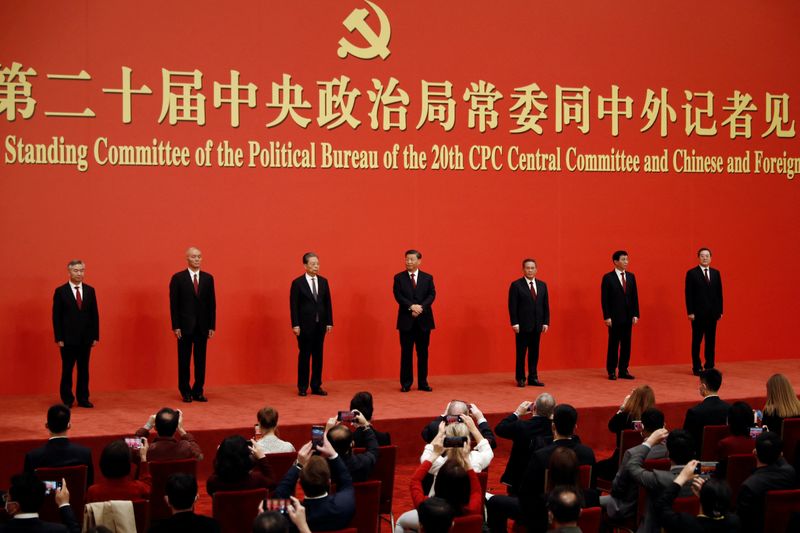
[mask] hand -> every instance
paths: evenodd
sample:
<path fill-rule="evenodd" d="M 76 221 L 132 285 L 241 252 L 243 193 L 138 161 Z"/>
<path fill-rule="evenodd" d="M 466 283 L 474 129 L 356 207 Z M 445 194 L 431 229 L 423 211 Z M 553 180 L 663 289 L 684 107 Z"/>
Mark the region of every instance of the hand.
<path fill-rule="evenodd" d="M 628 394 L 624 399 L 621 405 L 619 410 L 622 411 L 624 411 L 630 399 L 631 394 Z"/>
<path fill-rule="evenodd" d="M 328 325 L 327 327 L 326 325 L 326 333 L 331 333 L 333 328 L 333 326 L 332 325 Z"/>
<path fill-rule="evenodd" d="M 469 410 L 469 414 L 473 417 L 475 421 L 478 421 L 484 418 L 483 414 L 477 406 L 475 403 L 469 405 L 470 409 Z"/>
<path fill-rule="evenodd" d="M 474 440 L 478 443 L 482 441 L 483 437 L 480 431 L 477 427 L 472 417 L 467 416 L 462 418 L 470 433 Z"/>
<path fill-rule="evenodd" d="M 91 345 L 92 347 L 96 346 L 99 342 L 99 340 L 93 340 Z"/>
<path fill-rule="evenodd" d="M 256 443 L 255 439 L 250 439 L 248 446 L 249 446 L 252 455 L 258 460 L 262 459 L 265 455 L 265 453 Z"/>
<path fill-rule="evenodd" d="M 411 313 L 416 313 L 417 316 L 423 313 L 423 308 L 421 305 L 417 304 L 413 304 L 409 309 L 413 312 Z"/>
<path fill-rule="evenodd" d="M 700 476 L 696 476 L 692 482 L 691 490 L 694 495 L 698 497 L 703 486 L 707 479 Z"/>
<path fill-rule="evenodd" d="M 293 327 L 292 330 L 295 336 L 299 336 L 300 334 L 300 327 Z"/>
<path fill-rule="evenodd" d="M 364 416 L 364 415 L 357 410 L 353 410 L 354 416 L 353 422 L 355 426 L 364 427 L 368 427 L 369 423 Z"/>
<path fill-rule="evenodd" d="M 317 446 L 316 450 L 320 453 L 320 455 L 327 459 L 332 458 L 336 453 L 327 437 L 322 439 L 322 446 Z"/>
<path fill-rule="evenodd" d="M 547 333 L 548 329 L 549 329 L 549 325 L 546 324 L 542 326 L 541 332 L 543 333 Z"/>
<path fill-rule="evenodd" d="M 57 506 L 61 507 L 60 506 L 65 504 L 69 504 L 69 496 L 70 496 L 66 481 L 63 477 L 62 479 L 62 488 L 57 490 L 55 494 L 55 499 Z"/>
<path fill-rule="evenodd" d="M 675 479 L 675 482 L 682 486 L 683 486 L 689 481 L 693 479 L 696 466 L 700 463 L 696 460 L 690 460 L 684 467 L 679 474 Z"/>
<path fill-rule="evenodd" d="M 178 340 L 182 338 L 181 329 L 177 329 L 173 330 L 173 332 Z"/>
<path fill-rule="evenodd" d="M 444 451 L 444 445 L 443 447 L 444 437 L 444 432 L 440 431 L 432 441 L 431 440 L 432 451 L 434 455 L 431 460 L 433 461 L 440 456 L 441 456 Z"/>
<path fill-rule="evenodd" d="M 214 330 L 209 330 L 208 334 L 208 338 L 210 339 L 214 336 L 215 332 Z"/>
<path fill-rule="evenodd" d="M 529 411 L 530 405 L 531 407 L 532 402 L 528 401 L 523 401 L 517 408 L 515 411 L 516 416 L 519 418 Z"/>
<path fill-rule="evenodd" d="M 519 333 L 520 329 L 519 325 L 517 324 L 512 326 L 512 330 L 516 333 Z"/>
<path fill-rule="evenodd" d="M 649 436 L 645 442 L 651 447 L 656 445 L 662 442 L 666 439 L 669 434 L 668 430 L 664 428 L 660 428 L 655 431 Z"/>
<path fill-rule="evenodd" d="M 639 319 L 638 317 L 633 317 L 632 322 L 633 325 L 636 325 L 638 323 Z"/>
<path fill-rule="evenodd" d="M 308 461 L 312 455 L 313 449 L 311 441 L 310 441 L 303 445 L 298 452 L 297 459 L 298 463 L 302 466 L 305 466 Z"/>
<path fill-rule="evenodd" d="M 327 420 L 324 431 L 327 436 L 328 431 L 339 423 L 339 422 L 336 417 L 332 417 Z"/>
<path fill-rule="evenodd" d="M 421 314 L 414 311 L 413 310 L 411 314 L 413 318 L 416 318 Z"/>
<path fill-rule="evenodd" d="M 606 326 L 608 327 L 612 327 L 612 320 L 609 318 L 604 320 Z"/>
<path fill-rule="evenodd" d="M 145 425 L 146 426 L 152 428 L 155 426 L 156 414 L 152 414 L 148 419 L 148 420 Z"/>
<path fill-rule="evenodd" d="M 57 341 L 57 345 L 60 347 L 64 347 L 64 342 L 62 341 Z"/>
<path fill-rule="evenodd" d="M 690 314 L 689 313 L 688 318 L 690 321 L 694 321 L 695 319 L 695 314 Z"/>
<path fill-rule="evenodd" d="M 290 519 L 292 522 L 298 529 L 300 533 L 311 533 L 306 519 L 306 512 L 305 508 L 297 498 L 293 496 L 290 496 L 290 502 L 286 509 Z"/>

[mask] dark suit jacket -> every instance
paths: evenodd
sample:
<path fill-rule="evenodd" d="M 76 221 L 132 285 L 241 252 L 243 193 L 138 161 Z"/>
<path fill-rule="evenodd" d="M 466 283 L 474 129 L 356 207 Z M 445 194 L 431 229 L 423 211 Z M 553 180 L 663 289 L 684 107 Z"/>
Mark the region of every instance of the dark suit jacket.
<path fill-rule="evenodd" d="M 430 443 L 435 438 L 438 433 L 440 423 L 445 420 L 445 417 L 439 416 L 424 427 L 421 433 L 423 439 L 426 443 Z M 495 436 L 488 422 L 483 422 L 477 425 L 477 426 L 482 436 L 487 440 L 488 440 L 492 449 L 496 448 L 497 444 Z M 461 415 L 465 417 L 470 415 Z"/>
<path fill-rule="evenodd" d="M 87 465 L 87 487 L 93 483 L 93 466 L 90 448 L 72 442 L 67 438 L 52 438 L 44 446 L 31 450 L 26 454 L 24 464 L 24 472 L 34 473 L 35 469 L 44 467 L 48 468 L 83 465 Z"/>
<path fill-rule="evenodd" d="M 38 518 L 20 519 L 12 519 L 7 523 L 0 526 L 0 533 L 80 533 L 82 527 L 77 521 L 71 506 L 67 505 L 59 509 L 60 516 L 63 524 L 46 522 Z"/>
<path fill-rule="evenodd" d="M 545 471 L 547 469 L 550 457 L 555 449 L 559 447 L 565 447 L 573 450 L 577 457 L 579 465 L 593 465 L 596 463 L 595 456 L 591 448 L 572 439 L 560 439 L 554 441 L 549 445 L 537 450 L 533 453 L 521 480 L 519 493 L 520 501 L 530 501 L 537 496 L 541 495 L 544 491 Z"/>
<path fill-rule="evenodd" d="M 604 320 L 610 318 L 613 326 L 631 324 L 633 317 L 641 318 L 639 308 L 637 284 L 634 276 L 631 272 L 626 272 L 626 284 L 627 290 L 624 292 L 615 269 L 603 276 L 601 284 L 601 303 Z"/>
<path fill-rule="evenodd" d="M 722 519 L 716 519 L 702 515 L 697 516 L 683 512 L 677 513 L 671 508 L 682 488 L 679 484 L 673 483 L 665 489 L 655 505 L 656 512 L 659 517 L 659 522 L 663 528 L 670 532 L 693 533 L 737 533 L 742 530 L 739 517 L 732 513 L 727 513 Z"/>
<path fill-rule="evenodd" d="M 56 288 L 54 293 L 52 314 L 55 342 L 63 342 L 67 345 L 89 345 L 94 341 L 99 340 L 99 317 L 97 301 L 95 291 L 92 287 L 84 283 L 81 287 L 82 306 L 79 311 L 71 285 L 67 283 Z"/>
<path fill-rule="evenodd" d="M 198 294 L 195 294 L 192 276 L 186 268 L 172 276 L 169 286 L 171 323 L 173 330 L 180 328 L 182 335 L 191 335 L 197 332 L 206 332 L 210 330 L 216 330 L 216 306 L 214 282 L 213 276 L 201 270 L 198 281 Z"/>
<path fill-rule="evenodd" d="M 208 516 L 198 515 L 193 512 L 183 512 L 172 515 L 170 518 L 159 522 L 150 527 L 149 533 L 219 533 L 221 530 L 218 522 L 214 519 Z"/>
<path fill-rule="evenodd" d="M 685 297 L 687 314 L 694 314 L 697 319 L 718 320 L 723 312 L 723 300 L 721 276 L 718 270 L 709 267 L 709 273 L 710 283 L 706 282 L 702 269 L 700 265 L 687 271 L 685 282 Z"/>
<path fill-rule="evenodd" d="M 417 270 L 416 288 L 414 288 L 408 272 L 404 271 L 394 276 L 393 289 L 394 297 L 398 304 L 397 330 L 408 331 L 412 329 L 415 319 L 422 330 L 430 330 L 435 328 L 434 315 L 431 307 L 436 295 L 433 278 L 430 274 Z M 414 319 L 409 309 L 412 304 L 420 304 L 423 308 L 423 313 Z"/>
<path fill-rule="evenodd" d="M 744 531 L 756 533 L 763 531 L 764 519 L 764 500 L 766 492 L 772 490 L 784 490 L 793 489 L 797 486 L 796 471 L 782 457 L 775 464 L 755 469 L 754 473 L 742 483 L 737 501 L 736 511 L 741 519 Z"/>
<path fill-rule="evenodd" d="M 523 277 L 510 284 L 508 302 L 510 322 L 512 326 L 519 325 L 521 332 L 541 331 L 542 325 L 550 325 L 550 315 L 548 291 L 546 284 L 538 279 L 534 279 L 537 291 L 537 298 L 534 302 L 527 279 Z"/>
<path fill-rule="evenodd" d="M 707 425 L 724 425 L 727 421 L 727 416 L 730 405 L 717 396 L 708 396 L 699 404 L 687 410 L 683 426 L 693 437 L 698 455 L 702 447 L 702 441 L 703 427 Z"/>
<path fill-rule="evenodd" d="M 318 298 L 315 300 L 304 274 L 292 281 L 290 292 L 290 311 L 292 327 L 300 327 L 301 331 L 305 330 L 310 332 L 316 327 L 318 315 L 320 325 L 333 326 L 331 295 L 327 279 L 317 275 L 317 284 Z"/>
<path fill-rule="evenodd" d="M 512 440 L 512 447 L 506 468 L 500 479 L 501 482 L 517 489 L 525 469 L 530 461 L 531 453 L 535 451 L 534 444 L 537 437 L 552 436 L 552 425 L 550 419 L 542 416 L 535 416 L 529 419 L 521 420 L 513 413 L 501 420 L 495 428 L 495 432 L 498 437 Z"/>
<path fill-rule="evenodd" d="M 351 453 L 342 457 L 351 476 L 353 482 L 358 482 L 367 481 L 379 457 L 379 445 L 375 433 L 371 428 L 367 428 L 363 433 L 365 440 L 365 446 L 366 450 L 362 453 L 355 454 Z"/>
<path fill-rule="evenodd" d="M 368 440 L 364 429 L 359 427 L 354 431 L 353 435 L 354 447 L 361 448 L 365 448 Z M 387 446 L 391 445 L 391 437 L 389 432 L 381 432 L 374 429 L 374 426 L 370 426 L 377 440 L 379 446 Z"/>

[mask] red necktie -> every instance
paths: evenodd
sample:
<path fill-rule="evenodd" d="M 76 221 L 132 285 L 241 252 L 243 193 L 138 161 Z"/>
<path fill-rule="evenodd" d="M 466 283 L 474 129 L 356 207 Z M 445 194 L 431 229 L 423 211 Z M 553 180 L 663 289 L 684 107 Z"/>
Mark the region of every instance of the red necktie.
<path fill-rule="evenodd" d="M 78 309 L 81 310 L 82 308 L 82 299 L 80 290 L 80 286 L 75 288 L 76 294 L 76 301 Z"/>
<path fill-rule="evenodd" d="M 410 274 L 413 287 L 414 288 L 418 287 L 415 279 L 415 274 L 413 273 L 411 274 Z"/>
<path fill-rule="evenodd" d="M 710 281 L 709 272 L 707 268 L 705 268 L 704 271 L 705 280 L 707 284 L 710 284 Z"/>
<path fill-rule="evenodd" d="M 194 282 L 193 280 L 194 290 L 196 295 L 199 294 L 199 289 L 198 276 L 195 272 L 194 277 Z"/>
<path fill-rule="evenodd" d="M 621 273 L 622 281 L 623 292 L 627 292 L 627 288 L 625 272 L 624 271 Z"/>
<path fill-rule="evenodd" d="M 534 282 L 533 281 L 529 281 L 531 294 L 534 301 L 536 301 L 537 297 L 537 293 L 534 286 Z"/>

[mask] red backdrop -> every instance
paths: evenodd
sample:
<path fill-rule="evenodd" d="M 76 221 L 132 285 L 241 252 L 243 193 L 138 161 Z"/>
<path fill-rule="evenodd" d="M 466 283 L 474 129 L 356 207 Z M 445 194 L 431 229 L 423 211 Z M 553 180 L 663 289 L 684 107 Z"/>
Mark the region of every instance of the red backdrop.
<path fill-rule="evenodd" d="M 614 249 L 627 248 L 639 285 L 642 320 L 634 333 L 633 366 L 689 361 L 690 332 L 683 304 L 683 279 L 700 245 L 711 247 L 725 287 L 725 315 L 718 329 L 718 361 L 798 357 L 797 336 L 792 326 L 799 310 L 798 187 L 785 173 L 754 172 L 755 150 L 773 156 L 800 157 L 797 135 L 768 134 L 767 95 L 786 95 L 784 132 L 800 117 L 798 73 L 800 4 L 792 0 L 762 4 L 740 0 L 643 5 L 639 2 L 379 1 L 391 24 L 390 56 L 369 60 L 336 56 L 340 38 L 364 48 L 368 41 L 341 24 L 354 9 L 367 9 L 370 28 L 381 33 L 375 11 L 361 1 L 248 2 L 3 2 L 0 65 L 7 90 L 14 61 L 37 72 L 27 77 L 36 109 L 24 119 L 24 95 L 14 104 L 6 94 L 0 119 L 3 147 L 0 206 L 4 279 L 0 297 L 1 394 L 37 393 L 57 390 L 59 362 L 49 319 L 53 287 L 66 281 L 66 261 L 77 256 L 87 262 L 87 282 L 98 290 L 102 341 L 92 354 L 93 390 L 173 387 L 176 380 L 175 342 L 169 327 L 167 284 L 171 274 L 185 267 L 183 250 L 196 244 L 217 281 L 218 331 L 209 348 L 208 385 L 295 381 L 296 347 L 287 315 L 290 279 L 302 273 L 301 255 L 310 249 L 320 254 L 322 274 L 331 280 L 336 328 L 326 342 L 325 378 L 387 378 L 398 374 L 399 352 L 390 278 L 403 268 L 403 250 L 414 246 L 424 253 L 422 268 L 435 276 L 437 326 L 431 346 L 431 374 L 513 371 L 513 342 L 506 311 L 507 285 L 521 273 L 520 259 L 533 255 L 551 292 L 552 328 L 542 342 L 541 369 L 604 366 L 606 336 L 599 305 L 599 284 Z M 564 153 L 571 147 L 581 153 L 608 154 L 612 148 L 641 156 L 685 149 L 725 158 L 750 153 L 749 173 L 569 172 Z M 322 142 L 342 148 L 386 151 L 411 144 L 431 155 L 433 145 L 458 146 L 465 156 L 464 170 L 408 169 L 400 158 L 397 169 L 319 169 Z M 197 167 L 193 153 L 209 141 L 247 148 L 249 141 L 317 146 L 317 169 Z M 154 138 L 190 149 L 189 167 L 99 165 L 91 150 L 101 136 L 114 145 L 150 145 Z M 162 71 L 201 71 L 206 123 L 159 121 L 164 94 Z M 393 76 L 408 95 L 406 130 L 370 127 L 372 78 L 386 85 Z M 342 76 L 361 92 L 351 112 L 361 125 L 320 126 L 319 84 Z M 87 171 L 68 164 L 19 164 L 15 141 L 50 144 L 54 136 L 89 147 Z M 455 124 L 449 132 L 433 121 L 417 127 L 422 109 L 422 82 L 452 82 Z M 535 83 L 547 94 L 542 133 L 516 133 L 515 89 Z M 496 128 L 470 127 L 465 91 L 480 80 L 491 82 L 500 93 Z M 589 132 L 582 133 L 575 123 L 556 128 L 556 86 L 589 89 Z M 272 88 L 286 72 L 311 106 L 297 113 L 313 121 L 303 129 L 289 118 L 276 127 L 266 127 L 278 114 Z M 231 84 L 231 69 L 241 72 L 240 84 L 256 84 L 256 107 L 240 106 L 240 127 L 231 126 L 231 104 L 215 108 L 213 83 Z M 507 156 L 512 145 L 525 152 L 562 150 L 561 172 L 510 171 Z M 667 88 L 675 117 L 661 136 L 658 124 L 643 133 L 647 91 Z M 737 90 L 752 96 L 751 138 L 731 138 L 729 100 Z M 704 106 L 706 99 L 684 93 L 713 92 L 713 117 L 702 117 L 702 125 L 716 124 L 716 135 L 686 134 L 686 105 Z M 630 118 L 619 117 L 619 135 L 612 135 L 612 116 L 598 118 L 599 98 L 612 98 L 612 85 L 632 101 Z M 153 94 L 132 96 L 131 123 L 122 122 L 122 96 L 102 90 L 121 88 L 123 66 L 131 69 L 131 87 L 147 85 Z M 484 145 L 497 148 L 502 169 L 470 170 L 469 148 Z M 46 112 L 77 112 L 91 107 L 95 118 L 47 117 Z M 76 74 L 83 69 L 92 77 L 84 82 L 46 77 L 50 74 Z"/>

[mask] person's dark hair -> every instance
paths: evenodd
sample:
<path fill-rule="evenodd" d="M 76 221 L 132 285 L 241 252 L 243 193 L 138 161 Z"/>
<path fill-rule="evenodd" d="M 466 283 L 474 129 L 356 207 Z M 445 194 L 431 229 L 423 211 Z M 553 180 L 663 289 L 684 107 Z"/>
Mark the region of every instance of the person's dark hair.
<path fill-rule="evenodd" d="M 405 252 L 404 256 L 411 255 L 416 255 L 417 259 L 420 260 L 422 259 L 422 254 L 418 250 L 412 249 L 410 249 Z"/>
<path fill-rule="evenodd" d="M 730 488 L 726 481 L 712 477 L 705 482 L 702 487 L 699 496 L 701 507 L 703 514 L 711 518 L 720 518 L 725 516 L 730 510 L 732 493 Z"/>
<path fill-rule="evenodd" d="M 627 252 L 623 250 L 616 250 L 612 255 L 612 261 L 617 262 L 615 261 L 619 261 L 622 256 L 628 256 Z"/>
<path fill-rule="evenodd" d="M 343 457 L 351 454 L 353 438 L 351 430 L 346 426 L 342 424 L 337 424 L 328 431 L 327 438 L 336 452 Z"/>
<path fill-rule="evenodd" d="M 700 377 L 700 381 L 705 384 L 706 388 L 710 391 L 717 393 L 721 387 L 722 381 L 722 375 L 720 371 L 714 368 L 701 372 Z"/>
<path fill-rule="evenodd" d="M 703 251 L 706 251 L 710 254 L 708 255 L 712 255 L 712 253 L 710 249 L 706 247 L 702 247 L 697 250 L 697 254 L 698 258 Z"/>
<path fill-rule="evenodd" d="M 571 404 L 559 404 L 554 408 L 553 415 L 553 423 L 558 434 L 564 436 L 572 436 L 576 427 L 578 416 L 576 409 Z"/>
<path fill-rule="evenodd" d="M 290 529 L 290 523 L 289 519 L 278 511 L 268 511 L 261 513 L 255 518 L 252 529 L 252 533 L 289 533 Z"/>
<path fill-rule="evenodd" d="M 552 490 L 548 496 L 547 505 L 548 509 L 553 515 L 554 521 L 563 524 L 569 523 L 577 521 L 580 515 L 582 503 L 581 495 L 576 491 L 574 487 L 566 486 L 557 486 Z"/>
<path fill-rule="evenodd" d="M 729 426 L 731 434 L 735 436 L 749 436 L 749 428 L 754 424 L 753 415 L 753 411 L 750 405 L 745 402 L 737 401 L 732 404 L 729 408 L 727 416 L 727 425 Z"/>
<path fill-rule="evenodd" d="M 536 264 L 536 260 L 532 258 L 527 258 L 522 261 L 522 267 L 524 268 L 526 263 L 530 262 L 534 263 L 535 266 Z"/>
<path fill-rule="evenodd" d="M 781 456 L 783 449 L 783 442 L 780 436 L 776 432 L 767 431 L 757 437 L 755 443 L 755 448 L 757 457 L 760 462 L 769 465 L 775 463 Z"/>
<path fill-rule="evenodd" d="M 68 428 L 71 417 L 71 412 L 68 406 L 64 404 L 55 404 L 48 409 L 47 416 L 47 427 L 50 432 L 56 434 L 65 432 Z"/>
<path fill-rule="evenodd" d="M 308 252 L 303 255 L 302 260 L 303 260 L 303 264 L 308 264 L 309 260 L 316 257 L 318 258 L 317 254 L 316 254 L 312 252 Z"/>
<path fill-rule="evenodd" d="M 357 410 L 365 417 L 367 421 L 371 421 L 373 414 L 373 398 L 371 393 L 367 391 L 360 391 L 354 395 L 350 402 L 350 410 Z"/>
<path fill-rule="evenodd" d="M 173 437 L 178 428 L 179 420 L 179 416 L 176 410 L 168 407 L 164 407 L 156 413 L 155 424 L 155 428 L 159 436 L 164 437 Z"/>
<path fill-rule="evenodd" d="M 677 429 L 669 432 L 666 442 L 669 457 L 672 462 L 677 465 L 684 465 L 693 459 L 695 455 L 695 443 L 693 437 L 688 431 L 681 429 Z"/>
<path fill-rule="evenodd" d="M 440 497 L 435 496 L 426 499 L 419 505 L 417 509 L 421 531 L 428 533 L 447 533 L 451 528 L 455 514 L 453 508 L 447 501 Z"/>
<path fill-rule="evenodd" d="M 165 490 L 170 506 L 177 510 L 186 510 L 191 508 L 194 504 L 198 491 L 198 485 L 196 479 L 193 475 L 185 473 L 176 473 L 169 476 L 165 486 Z"/>
<path fill-rule="evenodd" d="M 24 473 L 15 475 L 11 479 L 11 483 L 8 496 L 10 500 L 18 503 L 20 507 L 20 513 L 34 513 L 39 511 L 45 499 L 45 484 L 32 473 Z"/>
<path fill-rule="evenodd" d="M 459 516 L 463 514 L 464 507 L 469 504 L 470 490 L 470 480 L 467 472 L 457 461 L 446 461 L 439 470 L 434 482 L 434 491 L 436 495 L 446 500 L 453 509 L 455 515 Z"/>
<path fill-rule="evenodd" d="M 257 419 L 260 425 L 263 429 L 268 430 L 276 427 L 278 423 L 279 415 L 277 410 L 270 406 L 266 406 L 259 410 L 257 414 Z"/>
<path fill-rule="evenodd" d="M 331 477 L 330 470 L 326 460 L 319 456 L 312 456 L 303 468 L 299 476 L 300 484 L 306 497 L 317 497 L 322 495 L 329 490 Z"/>
<path fill-rule="evenodd" d="M 231 483 L 238 482 L 246 478 L 254 465 L 248 441 L 239 435 L 226 437 L 221 443 L 217 451 L 214 461 L 214 473 L 223 481 Z"/>
<path fill-rule="evenodd" d="M 549 479 L 550 486 L 563 486 L 579 487 L 580 483 L 580 469 L 577 456 L 574 451 L 568 448 L 559 446 L 554 449 L 548 461 Z"/>
<path fill-rule="evenodd" d="M 131 453 L 130 449 L 124 440 L 120 439 L 111 442 L 106 445 L 103 450 L 100 457 L 99 464 L 100 469 L 104 477 L 108 479 L 120 479 L 129 475 L 131 470 Z"/>
<path fill-rule="evenodd" d="M 665 423 L 665 417 L 662 411 L 656 408 L 649 408 L 644 411 L 641 416 L 641 421 L 645 430 L 649 433 L 652 433 L 658 429 L 663 428 Z"/>

